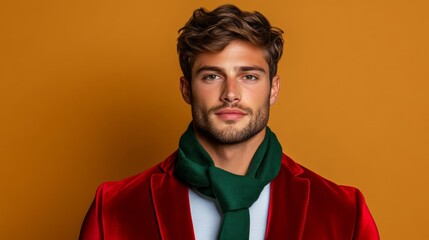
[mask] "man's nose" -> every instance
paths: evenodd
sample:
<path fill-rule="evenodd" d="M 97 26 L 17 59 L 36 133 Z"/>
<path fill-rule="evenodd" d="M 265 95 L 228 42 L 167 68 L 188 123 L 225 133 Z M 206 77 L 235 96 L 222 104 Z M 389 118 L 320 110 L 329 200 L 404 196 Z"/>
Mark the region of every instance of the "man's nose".
<path fill-rule="evenodd" d="M 221 101 L 222 101 L 229 104 L 234 104 L 238 103 L 241 99 L 241 95 L 240 86 L 238 80 L 237 80 L 233 78 L 227 78 L 224 82 L 221 97 Z"/>

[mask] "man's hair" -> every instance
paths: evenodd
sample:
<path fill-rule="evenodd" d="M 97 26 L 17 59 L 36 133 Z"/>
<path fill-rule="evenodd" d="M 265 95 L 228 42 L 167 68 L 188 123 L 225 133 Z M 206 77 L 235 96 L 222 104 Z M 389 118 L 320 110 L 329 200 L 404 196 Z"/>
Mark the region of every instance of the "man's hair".
<path fill-rule="evenodd" d="M 187 81 L 191 81 L 192 75 L 192 67 L 198 54 L 209 52 L 215 53 L 223 50 L 229 44 L 234 41 L 239 40 L 252 44 L 263 49 L 269 67 L 270 81 L 277 74 L 277 64 L 281 57 L 283 49 L 283 45 L 282 30 L 271 26 L 268 20 L 259 12 L 251 12 L 243 11 L 233 5 L 222 5 L 210 12 L 203 8 L 200 8 L 194 11 L 192 16 L 185 25 L 179 31 L 180 34 L 178 38 L 177 49 L 179 56 L 180 66 L 184 76 Z"/>

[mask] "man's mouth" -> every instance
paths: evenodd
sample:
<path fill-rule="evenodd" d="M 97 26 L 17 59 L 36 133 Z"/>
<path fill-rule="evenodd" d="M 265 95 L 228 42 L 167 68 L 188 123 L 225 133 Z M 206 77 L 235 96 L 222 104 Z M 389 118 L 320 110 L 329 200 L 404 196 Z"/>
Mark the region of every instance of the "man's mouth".
<path fill-rule="evenodd" d="M 248 114 L 244 111 L 239 109 L 222 109 L 215 112 L 216 117 L 217 116 L 221 119 L 227 121 L 234 120 L 238 120 Z"/>

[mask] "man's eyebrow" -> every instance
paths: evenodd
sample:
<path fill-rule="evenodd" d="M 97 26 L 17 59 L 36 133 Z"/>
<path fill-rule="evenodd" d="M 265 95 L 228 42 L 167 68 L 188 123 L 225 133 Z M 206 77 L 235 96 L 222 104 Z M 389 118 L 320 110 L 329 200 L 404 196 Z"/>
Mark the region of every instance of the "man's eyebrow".
<path fill-rule="evenodd" d="M 198 74 L 203 71 L 209 71 L 220 72 L 224 72 L 224 70 L 222 68 L 214 66 L 201 66 L 201 67 L 197 69 L 196 74 Z"/>
<path fill-rule="evenodd" d="M 253 66 L 242 66 L 236 67 L 236 71 L 241 72 L 253 71 L 257 71 L 261 72 L 265 74 L 266 73 L 265 69 L 264 69 L 261 67 L 255 65 Z"/>
<path fill-rule="evenodd" d="M 234 68 L 237 72 L 257 71 L 261 72 L 265 74 L 266 73 L 265 69 L 264 69 L 261 67 L 255 65 L 253 66 L 238 66 Z M 209 71 L 220 72 L 224 72 L 224 69 L 219 67 L 213 66 L 201 66 L 201 67 L 197 69 L 196 74 L 198 74 L 203 71 Z"/>

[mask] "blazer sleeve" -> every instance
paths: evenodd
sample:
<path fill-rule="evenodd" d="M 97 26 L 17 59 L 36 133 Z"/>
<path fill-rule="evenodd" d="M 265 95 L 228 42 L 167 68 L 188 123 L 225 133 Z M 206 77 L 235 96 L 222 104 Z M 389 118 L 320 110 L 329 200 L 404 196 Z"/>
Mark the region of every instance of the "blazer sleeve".
<path fill-rule="evenodd" d="M 97 190 L 95 198 L 92 203 L 86 215 L 82 225 L 79 237 L 79 240 L 100 240 L 104 239 L 103 235 L 102 214 L 102 205 L 103 187 L 103 183 Z"/>
<path fill-rule="evenodd" d="M 361 192 L 357 189 L 356 196 L 356 205 L 357 210 L 356 221 L 353 240 L 378 240 L 380 239 L 378 231 L 374 220 L 370 213 L 364 198 Z"/>

